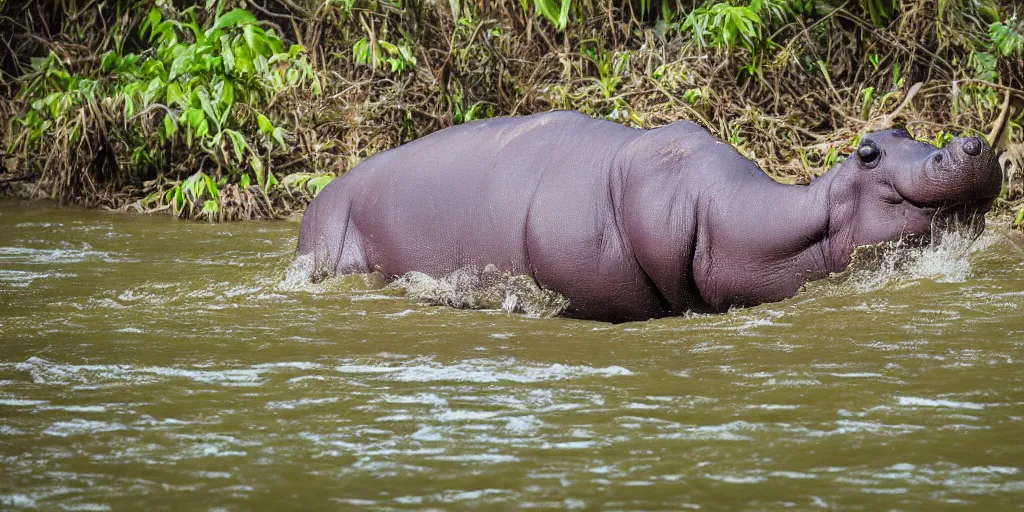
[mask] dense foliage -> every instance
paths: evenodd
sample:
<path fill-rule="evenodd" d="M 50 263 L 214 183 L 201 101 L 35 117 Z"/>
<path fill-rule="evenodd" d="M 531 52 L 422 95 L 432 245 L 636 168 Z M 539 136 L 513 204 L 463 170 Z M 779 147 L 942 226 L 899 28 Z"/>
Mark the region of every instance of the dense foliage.
<path fill-rule="evenodd" d="M 654 127 L 682 118 L 696 120 L 733 144 L 781 181 L 803 182 L 834 164 L 865 132 L 901 122 L 922 139 L 941 144 L 955 134 L 978 132 L 999 140 L 1008 169 L 1003 205 L 1019 209 L 1024 183 L 1019 173 L 1024 157 L 1024 15 L 1012 0 L 638 0 L 627 1 L 537 0 L 474 2 L 463 0 L 209 0 L 199 7 L 165 0 L 94 2 L 69 0 L 0 1 L 0 83 L 6 180 L 24 180 L 22 192 L 123 209 L 167 210 L 184 217 L 227 219 L 277 216 L 299 207 L 332 179 L 371 154 L 450 125 L 485 117 L 570 108 L 638 127 Z"/>

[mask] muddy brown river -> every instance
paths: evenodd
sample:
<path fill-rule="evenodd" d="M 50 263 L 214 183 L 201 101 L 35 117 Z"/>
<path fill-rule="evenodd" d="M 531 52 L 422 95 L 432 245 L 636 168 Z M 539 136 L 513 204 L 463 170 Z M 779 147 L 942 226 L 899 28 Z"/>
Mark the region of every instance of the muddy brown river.
<path fill-rule="evenodd" d="M 217 225 L 6 201 L 0 212 L 0 508 L 57 510 L 510 509 L 694 510 L 1006 510 L 1024 502 L 1024 236 L 995 228 L 973 243 L 954 237 L 936 248 L 898 251 L 846 277 L 811 286 L 793 300 L 730 312 L 616 325 L 488 310 L 445 309 L 353 277 L 310 286 L 290 272 L 299 222 L 254 222 Z"/>

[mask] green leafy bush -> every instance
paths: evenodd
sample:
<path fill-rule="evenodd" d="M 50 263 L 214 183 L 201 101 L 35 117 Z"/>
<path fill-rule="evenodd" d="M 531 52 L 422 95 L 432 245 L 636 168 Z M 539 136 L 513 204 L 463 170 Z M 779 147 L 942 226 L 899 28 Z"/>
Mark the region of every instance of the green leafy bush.
<path fill-rule="evenodd" d="M 568 24 L 570 11 L 572 4 L 572 0 L 533 0 L 534 11 L 545 18 L 559 30 L 564 30 Z M 529 4 L 530 0 L 520 0 L 524 9 L 529 11 Z"/>
<path fill-rule="evenodd" d="M 146 207 L 170 206 L 177 215 L 212 215 L 218 212 L 221 186 L 251 182 L 250 173 L 254 175 L 264 197 L 277 182 L 270 165 L 275 155 L 290 152 L 287 129 L 271 118 L 284 119 L 270 108 L 280 95 L 298 87 L 314 95 L 320 94 L 321 85 L 301 45 L 286 46 L 273 29 L 265 29 L 250 12 L 238 8 L 212 18 L 207 27 L 200 26 L 191 7 L 169 19 L 154 7 L 140 24 L 139 37 L 151 46 L 138 53 L 123 53 L 113 49 L 103 54 L 97 77 L 73 76 L 53 53 L 39 61 L 20 93 L 31 107 L 17 123 L 21 132 L 14 139 L 11 150 L 28 153 L 56 145 L 73 155 L 95 149 L 119 152 L 108 140 L 79 145 L 81 135 L 90 127 L 92 137 L 103 137 L 87 119 L 117 127 L 109 138 L 119 140 L 123 152 L 101 162 L 92 160 L 92 167 L 112 165 L 129 169 L 122 174 L 155 179 L 155 190 L 143 201 Z M 72 198 L 92 183 L 78 183 L 64 178 L 88 161 L 88 155 L 79 155 L 62 165 L 51 158 L 41 172 L 55 182 L 54 194 L 63 199 Z"/>
<path fill-rule="evenodd" d="M 989 37 L 991 42 L 991 46 L 1001 57 L 1024 57 L 1024 37 L 1021 33 L 1016 25 L 1016 16 L 1004 23 L 998 21 L 989 25 Z"/>
<path fill-rule="evenodd" d="M 732 5 L 727 2 L 718 2 L 706 7 L 702 7 L 694 10 L 686 17 L 681 26 L 681 31 L 685 33 L 690 32 L 695 40 L 701 45 L 728 49 L 742 47 L 754 52 L 762 43 L 762 34 L 763 22 L 755 9 L 750 6 L 742 6 Z"/>

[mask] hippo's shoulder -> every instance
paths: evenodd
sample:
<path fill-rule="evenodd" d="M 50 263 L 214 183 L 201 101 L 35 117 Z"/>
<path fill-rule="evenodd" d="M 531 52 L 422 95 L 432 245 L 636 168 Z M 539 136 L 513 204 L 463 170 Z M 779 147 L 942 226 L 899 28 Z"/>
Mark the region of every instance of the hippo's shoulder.
<path fill-rule="evenodd" d="M 518 125 L 550 125 L 571 124 L 602 121 L 577 111 L 571 110 L 557 110 L 526 115 L 488 118 L 480 119 L 465 123 L 459 126 L 469 129 L 490 128 L 496 128 L 500 129 Z"/>
<path fill-rule="evenodd" d="M 590 122 L 600 122 L 602 121 L 576 110 L 556 110 L 524 116 L 518 119 L 537 121 L 544 121 L 554 123 L 564 122 L 567 123 Z"/>
<path fill-rule="evenodd" d="M 717 151 L 731 151 L 732 147 L 714 137 L 709 131 L 697 123 L 687 120 L 680 120 L 658 128 L 645 130 L 630 143 L 629 150 L 634 158 L 648 158 L 655 157 L 659 160 L 685 158 L 698 153 L 704 154 Z"/>
<path fill-rule="evenodd" d="M 555 129 L 567 129 L 592 127 L 617 124 L 609 121 L 592 117 L 581 112 L 573 110 L 558 110 L 517 117 L 505 118 L 501 120 L 521 127 Z"/>
<path fill-rule="evenodd" d="M 679 120 L 658 128 L 646 130 L 643 137 L 646 143 L 656 146 L 673 147 L 695 145 L 706 145 L 710 143 L 723 143 L 705 128 L 699 124 L 689 120 Z"/>

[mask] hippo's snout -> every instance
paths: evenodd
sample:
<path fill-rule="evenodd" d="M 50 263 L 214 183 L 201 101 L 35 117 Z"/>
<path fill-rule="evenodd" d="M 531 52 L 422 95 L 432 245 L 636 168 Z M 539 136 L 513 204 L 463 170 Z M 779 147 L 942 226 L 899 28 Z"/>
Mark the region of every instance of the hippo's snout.
<path fill-rule="evenodd" d="M 923 167 L 921 178 L 912 183 L 904 184 L 904 190 L 907 198 L 921 205 L 938 207 L 968 203 L 990 202 L 998 196 L 1002 183 L 1002 175 L 995 152 L 985 140 L 979 137 L 956 138 L 941 149 L 936 149 Z"/>
<path fill-rule="evenodd" d="M 917 185 L 922 196 L 928 199 L 923 204 L 937 209 L 932 226 L 942 231 L 960 231 L 972 236 L 980 234 L 985 225 L 984 216 L 1001 190 L 1002 174 L 994 149 L 982 138 L 975 136 L 955 139 L 937 152 L 932 164 L 924 168 L 925 177 Z"/>
<path fill-rule="evenodd" d="M 966 199 L 970 200 L 985 199 L 993 199 L 998 196 L 1002 183 L 1002 174 L 995 151 L 982 137 L 974 136 L 954 140 L 963 156 L 956 160 L 956 170 L 963 174 L 964 186 L 972 192 Z"/>
<path fill-rule="evenodd" d="M 977 178 L 987 178 L 990 174 L 999 172 L 995 151 L 982 137 L 972 136 L 974 137 L 956 138 L 938 151 L 948 157 L 946 164 L 952 167 L 946 171 L 954 171 L 967 172 Z"/>

